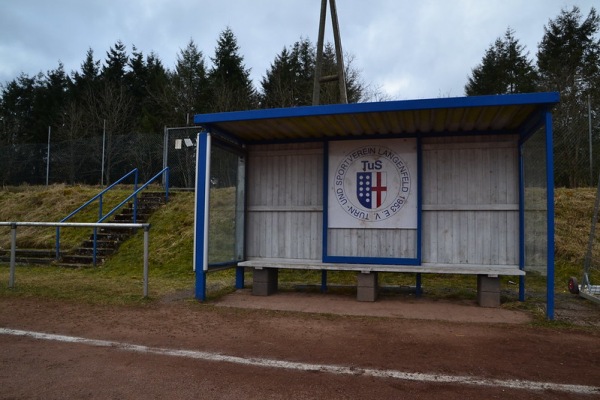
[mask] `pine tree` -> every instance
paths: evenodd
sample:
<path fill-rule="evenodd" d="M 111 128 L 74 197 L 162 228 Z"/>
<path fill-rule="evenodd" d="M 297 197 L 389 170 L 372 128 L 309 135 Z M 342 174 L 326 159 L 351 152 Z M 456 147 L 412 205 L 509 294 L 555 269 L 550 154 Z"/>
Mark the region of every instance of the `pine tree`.
<path fill-rule="evenodd" d="M 316 51 L 309 39 L 301 39 L 292 46 L 290 51 L 285 47 L 275 59 L 270 68 L 261 82 L 261 106 L 265 108 L 278 107 L 303 106 L 312 105 L 312 97 L 316 56 Z M 349 102 L 354 103 L 367 100 L 372 96 L 378 96 L 377 91 L 367 94 L 367 86 L 362 82 L 359 71 L 352 66 L 354 59 L 352 55 L 345 55 L 345 64 L 346 88 Z M 323 59 L 322 76 L 337 74 L 337 63 L 333 46 L 329 43 L 324 47 Z M 338 81 L 321 84 L 321 104 L 328 104 L 339 103 L 339 90 Z"/>
<path fill-rule="evenodd" d="M 261 82 L 262 93 L 261 98 L 261 107 L 266 108 L 303 106 L 310 105 L 312 101 L 312 90 L 314 71 L 314 49 L 308 39 L 302 39 L 293 45 L 291 51 L 284 47 L 281 53 L 277 56 Z"/>
<path fill-rule="evenodd" d="M 167 89 L 168 85 L 168 72 L 164 67 L 160 59 L 155 53 L 151 52 L 146 58 L 146 92 L 144 113 L 141 117 L 142 120 L 139 124 L 142 132 L 161 132 L 163 127 L 169 122 L 169 117 L 168 108 L 164 107 L 160 99 Z"/>
<path fill-rule="evenodd" d="M 267 108 L 290 107 L 297 105 L 297 99 L 295 98 L 293 85 L 295 75 L 291 65 L 290 55 L 285 47 L 275 59 L 266 75 L 261 81 L 262 92 L 261 101 L 261 107 Z"/>
<path fill-rule="evenodd" d="M 557 18 L 549 21 L 548 25 L 544 27 L 544 37 L 540 43 L 537 55 L 541 89 L 545 91 L 559 91 L 562 99 L 553 112 L 555 139 L 555 173 L 557 184 L 573 187 L 589 183 L 588 155 L 588 112 L 587 107 L 588 95 L 596 105 L 600 99 L 598 91 L 600 87 L 600 39 L 596 38 L 600 25 L 600 18 L 593 7 L 584 21 L 578 7 L 574 7 L 569 11 L 564 9 Z"/>
<path fill-rule="evenodd" d="M 497 38 L 494 44 L 487 49 L 480 65 L 474 68 L 465 87 L 465 92 L 467 96 L 480 95 L 521 93 L 532 92 L 536 90 L 537 73 L 524 48 L 515 37 L 512 29 L 508 28 L 503 38 Z"/>
<path fill-rule="evenodd" d="M 203 54 L 198 49 L 193 40 L 190 40 L 186 48 L 182 50 L 178 56 L 174 74 L 171 79 L 174 105 L 173 106 L 177 111 L 179 121 L 186 121 L 186 125 L 190 123 L 194 114 L 209 111 L 208 83 L 205 63 Z"/>
<path fill-rule="evenodd" d="M 106 81 L 117 84 L 122 84 L 122 81 L 126 73 L 126 69 L 129 59 L 129 58 L 126 52 L 126 46 L 119 40 L 114 46 L 109 49 L 101 75 Z"/>
<path fill-rule="evenodd" d="M 216 112 L 251 109 L 256 107 L 257 103 L 257 99 L 256 92 L 249 77 L 251 71 L 246 69 L 243 63 L 243 58 L 239 53 L 239 48 L 236 37 L 229 27 L 219 37 L 215 51 L 215 55 L 211 59 L 213 66 L 208 74 L 210 86 L 211 100 L 211 111 Z"/>

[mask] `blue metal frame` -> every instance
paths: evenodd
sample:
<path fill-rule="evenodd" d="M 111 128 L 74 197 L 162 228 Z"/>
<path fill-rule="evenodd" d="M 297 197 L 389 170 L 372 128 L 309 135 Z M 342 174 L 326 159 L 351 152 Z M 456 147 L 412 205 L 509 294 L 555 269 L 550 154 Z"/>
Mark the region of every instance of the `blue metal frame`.
<path fill-rule="evenodd" d="M 525 105 L 538 105 L 542 104 L 553 105 L 559 101 L 559 95 L 558 92 L 536 93 L 501 95 L 477 96 L 393 101 L 366 103 L 338 104 L 328 105 L 256 110 L 206 114 L 196 114 L 193 123 L 207 126 L 213 124 L 227 122 L 259 120 L 264 119 L 287 118 L 358 113 L 397 111 L 470 107 L 512 106 Z"/>
<path fill-rule="evenodd" d="M 548 109 L 545 115 L 546 152 L 546 167 L 547 189 L 547 311 L 547 317 L 550 321 L 554 319 L 554 252 L 555 248 L 554 241 L 554 173 L 553 164 L 554 166 L 553 146 L 553 131 L 552 114 Z"/>
<path fill-rule="evenodd" d="M 525 162 L 523 154 L 523 147 L 528 139 L 534 134 L 536 130 L 544 127 L 545 140 L 546 170 L 547 240 L 547 266 L 546 299 L 547 308 L 546 313 L 547 319 L 554 320 L 554 286 L 555 282 L 554 237 L 554 186 L 553 135 L 552 114 L 550 110 L 546 110 L 537 123 L 535 121 L 530 124 L 530 129 L 521 133 L 519 143 L 519 269 L 525 270 L 525 170 Z M 525 286 L 526 276 L 519 276 L 519 301 L 525 301 Z"/>
<path fill-rule="evenodd" d="M 328 181 L 329 159 L 329 142 L 325 141 L 323 144 L 323 182 L 322 180 L 323 188 L 323 205 L 322 238 L 322 259 L 323 261 L 327 259 L 328 249 L 328 198 Z"/>
<path fill-rule="evenodd" d="M 546 137 L 547 219 L 547 261 L 548 265 L 547 296 L 547 319 L 554 319 L 554 188 L 552 124 L 550 108 L 559 102 L 560 96 L 558 92 L 506 95 L 481 96 L 381 102 L 375 103 L 343 104 L 303 107 L 257 110 L 195 115 L 194 122 L 208 129 L 235 137 L 235 129 L 245 122 L 262 120 L 313 117 L 333 115 L 404 111 L 505 106 L 535 106 L 534 111 L 521 127 L 519 133 L 519 265 L 522 270 L 525 266 L 524 187 L 524 172 L 523 145 L 528 138 L 544 125 Z M 328 248 L 328 174 L 329 140 L 351 140 L 407 137 L 407 135 L 385 134 L 363 135 L 339 137 L 291 138 L 271 139 L 267 141 L 247 141 L 259 144 L 270 143 L 320 141 L 324 143 L 323 163 L 324 167 L 323 192 L 323 231 L 322 255 L 323 261 L 357 263 L 399 264 L 403 260 L 405 265 L 420 265 L 422 257 L 422 156 L 421 139 L 428 136 L 514 133 L 494 131 L 477 132 L 469 131 L 459 131 L 450 133 L 438 132 L 424 133 L 417 135 L 418 157 L 418 196 L 417 257 L 413 259 L 346 257 L 335 257 L 327 256 Z M 525 279 L 520 276 L 519 299 L 524 301 Z M 417 293 L 421 292 L 421 275 L 415 267 L 417 275 Z M 326 271 L 322 276 L 322 289 L 326 289 Z M 311 120 L 303 118 L 304 122 Z"/>
<path fill-rule="evenodd" d="M 324 141 L 323 164 L 323 215 L 322 248 L 322 261 L 329 263 L 368 264 L 395 265 L 412 265 L 417 266 L 421 264 L 421 235 L 422 227 L 421 223 L 422 183 L 422 155 L 421 138 L 416 136 L 417 146 L 417 212 L 416 257 L 412 258 L 380 257 L 335 256 L 328 254 L 328 213 L 329 171 L 329 141 Z"/>
<path fill-rule="evenodd" d="M 194 265 L 196 278 L 195 291 L 195 298 L 201 301 L 206 301 L 206 255 L 208 250 L 205 246 L 206 240 L 206 235 L 205 228 L 209 216 L 206 212 L 206 207 L 209 200 L 205 194 L 209 184 L 206 168 L 210 165 L 210 134 L 207 132 L 200 132 L 197 138 L 196 171 L 196 186 L 195 215 L 194 254 Z"/>
<path fill-rule="evenodd" d="M 524 170 L 525 166 L 523 156 L 523 149 L 524 143 L 520 141 L 518 146 L 519 156 L 519 269 L 523 271 L 525 268 L 525 188 L 524 190 L 525 182 Z M 525 301 L 525 276 L 519 276 L 519 301 Z"/>

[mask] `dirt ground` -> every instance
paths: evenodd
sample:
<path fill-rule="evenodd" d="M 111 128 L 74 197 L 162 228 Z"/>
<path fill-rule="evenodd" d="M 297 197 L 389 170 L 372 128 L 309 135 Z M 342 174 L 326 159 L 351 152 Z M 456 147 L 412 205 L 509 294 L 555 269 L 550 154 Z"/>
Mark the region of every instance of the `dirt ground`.
<path fill-rule="evenodd" d="M 578 298 L 566 297 L 557 299 L 557 319 L 574 325 L 532 323 L 531 316 L 521 311 L 482 308 L 466 301 L 438 301 L 400 296 L 384 297 L 374 303 L 360 303 L 347 296 L 310 293 L 280 293 L 267 297 L 251 296 L 248 290 L 240 290 L 217 301 L 201 304 L 191 299 L 191 294 L 179 294 L 142 306 L 97 306 L 67 302 L 19 298 L 0 298 L 0 328 L 52 334 L 112 342 L 102 345 L 32 337 L 6 333 L 0 334 L 0 399 L 54 398 L 129 399 L 145 398 L 262 399 L 373 399 L 416 398 L 473 399 L 488 398 L 541 399 L 600 398 L 600 307 Z M 525 388 L 513 389 L 505 385 L 452 383 L 420 380 L 418 374 L 437 377 L 457 376 L 488 382 L 518 380 L 592 387 L 593 392 L 586 394 L 553 388 L 542 390 Z M 305 363 L 348 368 L 356 373 L 338 375 L 325 368 L 304 370 L 282 368 L 280 364 L 260 365 L 195 357 L 193 351 L 235 357 L 240 360 L 277 360 L 294 366 Z M 373 376 L 369 370 L 408 372 L 415 380 L 388 376 Z M 138 351 L 144 346 L 161 351 Z"/>

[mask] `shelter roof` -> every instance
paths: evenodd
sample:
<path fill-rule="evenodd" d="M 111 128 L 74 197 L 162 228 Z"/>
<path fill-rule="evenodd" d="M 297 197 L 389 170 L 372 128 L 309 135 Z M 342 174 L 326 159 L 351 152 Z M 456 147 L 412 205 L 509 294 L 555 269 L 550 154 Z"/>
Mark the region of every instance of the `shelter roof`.
<path fill-rule="evenodd" d="M 256 110 L 195 115 L 194 122 L 210 132 L 221 134 L 245 143 L 305 140 L 322 140 L 331 138 L 370 137 L 458 134 L 518 134 L 525 136 L 545 123 L 545 112 L 559 102 L 559 94 L 555 92 L 542 93 L 481 96 L 344 104 Z"/>

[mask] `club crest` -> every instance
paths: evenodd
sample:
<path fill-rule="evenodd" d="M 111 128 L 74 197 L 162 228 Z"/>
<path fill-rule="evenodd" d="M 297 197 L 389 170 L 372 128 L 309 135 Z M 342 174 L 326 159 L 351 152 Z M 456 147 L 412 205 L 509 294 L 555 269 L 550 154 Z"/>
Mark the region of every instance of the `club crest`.
<path fill-rule="evenodd" d="M 372 145 L 357 148 L 345 155 L 337 167 L 333 182 L 333 192 L 340 206 L 350 215 L 359 220 L 367 222 L 374 222 L 387 219 L 399 212 L 407 202 L 411 189 L 411 176 L 408 166 L 399 154 L 387 147 L 383 146 Z"/>

